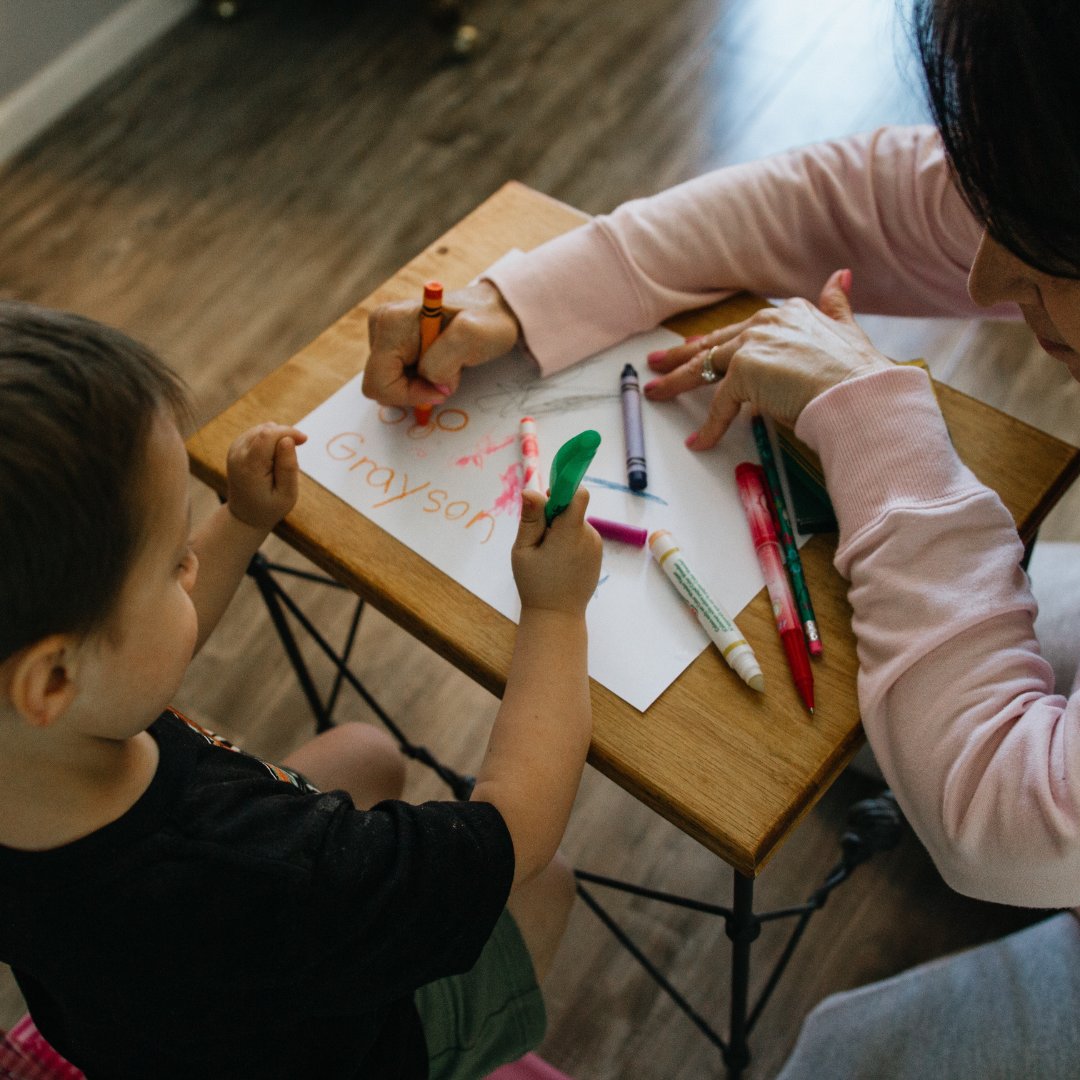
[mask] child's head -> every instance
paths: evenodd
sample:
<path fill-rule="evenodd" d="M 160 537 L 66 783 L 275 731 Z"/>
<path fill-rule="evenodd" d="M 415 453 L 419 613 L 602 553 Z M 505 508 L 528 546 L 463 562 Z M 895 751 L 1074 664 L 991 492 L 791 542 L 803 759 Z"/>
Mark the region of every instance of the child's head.
<path fill-rule="evenodd" d="M 143 476 L 148 438 L 160 413 L 180 417 L 186 405 L 178 378 L 148 350 L 121 333 L 85 318 L 0 300 L 0 613 L 0 662 L 52 634 L 87 635 L 107 625 L 141 544 L 146 516 L 145 500 L 135 494 L 154 478 Z"/>

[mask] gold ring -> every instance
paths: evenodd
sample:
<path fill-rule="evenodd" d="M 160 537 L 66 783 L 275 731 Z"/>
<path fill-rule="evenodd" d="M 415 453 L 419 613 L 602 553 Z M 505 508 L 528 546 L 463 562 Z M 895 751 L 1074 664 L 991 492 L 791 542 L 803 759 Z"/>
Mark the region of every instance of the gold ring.
<path fill-rule="evenodd" d="M 702 363 L 701 373 L 701 377 L 704 382 L 708 384 L 714 383 L 720 378 L 720 374 L 713 368 L 713 362 L 718 346 L 714 346 L 705 352 Z"/>

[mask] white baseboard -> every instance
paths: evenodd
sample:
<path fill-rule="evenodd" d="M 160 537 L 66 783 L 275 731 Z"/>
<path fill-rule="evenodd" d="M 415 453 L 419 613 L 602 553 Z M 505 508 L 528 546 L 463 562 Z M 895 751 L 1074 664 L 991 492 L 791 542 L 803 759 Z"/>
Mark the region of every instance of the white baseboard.
<path fill-rule="evenodd" d="M 198 0 L 130 0 L 124 6 L 106 18 L 84 38 L 77 42 L 19 88 L 0 100 L 0 164 L 9 159 L 92 90 L 148 45 L 195 9 Z"/>

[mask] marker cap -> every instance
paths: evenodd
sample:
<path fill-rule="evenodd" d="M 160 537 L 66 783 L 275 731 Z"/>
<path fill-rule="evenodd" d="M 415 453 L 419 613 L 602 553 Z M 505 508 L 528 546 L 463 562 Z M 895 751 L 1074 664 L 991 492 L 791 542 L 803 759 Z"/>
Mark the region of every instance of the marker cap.
<path fill-rule="evenodd" d="M 587 429 L 565 442 L 556 453 L 550 469 L 550 495 L 545 506 L 545 517 L 548 525 L 569 506 L 601 441 L 599 433 L 591 429 Z"/>
<path fill-rule="evenodd" d="M 762 671 L 754 653 L 748 644 L 741 644 L 731 649 L 725 658 L 731 667 L 747 685 L 759 692 L 764 692 L 764 680 Z"/>

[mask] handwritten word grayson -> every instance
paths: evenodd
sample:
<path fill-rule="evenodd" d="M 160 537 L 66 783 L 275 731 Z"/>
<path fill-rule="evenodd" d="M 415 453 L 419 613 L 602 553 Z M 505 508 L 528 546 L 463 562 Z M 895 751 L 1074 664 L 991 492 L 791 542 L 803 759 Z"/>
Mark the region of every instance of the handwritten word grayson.
<path fill-rule="evenodd" d="M 328 456 L 334 460 L 348 462 L 347 471 L 353 472 L 367 468 L 361 475 L 368 486 L 381 491 L 386 497 L 373 504 L 370 509 L 374 510 L 391 504 L 408 500 L 410 506 L 419 507 L 423 513 L 430 514 L 449 521 L 463 521 L 472 509 L 469 502 L 462 500 L 452 500 L 449 492 L 444 489 L 433 487 L 429 479 L 410 488 L 407 473 L 379 463 L 365 454 L 362 449 L 364 438 L 359 432 L 342 432 L 330 438 L 325 446 Z M 481 523 L 488 527 L 480 543 L 485 545 L 495 532 L 496 520 L 487 510 L 479 510 L 462 525 L 467 530 Z"/>

